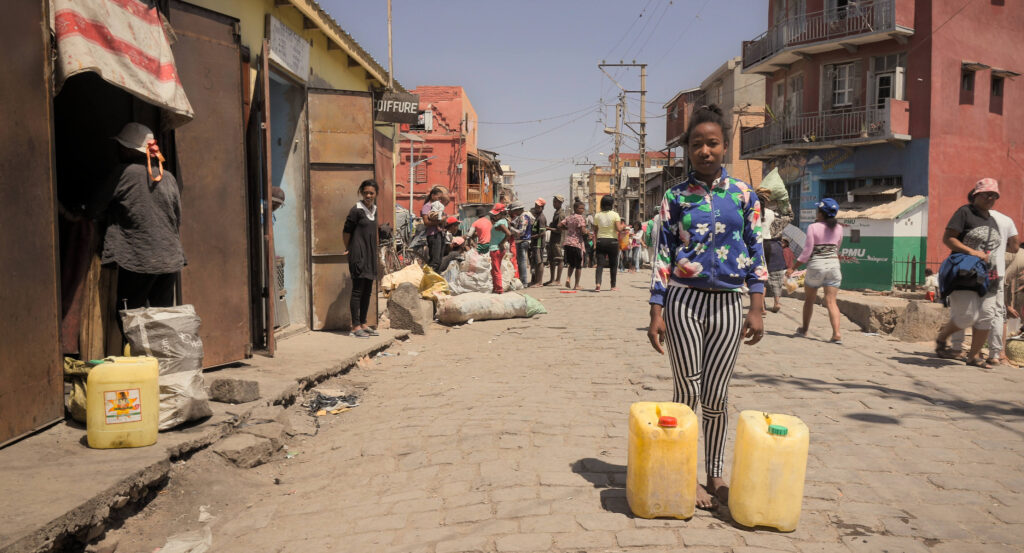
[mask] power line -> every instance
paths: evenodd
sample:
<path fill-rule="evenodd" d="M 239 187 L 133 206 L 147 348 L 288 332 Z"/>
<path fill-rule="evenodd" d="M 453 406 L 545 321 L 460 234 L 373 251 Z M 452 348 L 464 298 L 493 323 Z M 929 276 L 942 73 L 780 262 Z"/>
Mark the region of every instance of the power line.
<path fill-rule="evenodd" d="M 705 1 L 691 20 L 689 20 L 685 28 L 680 31 L 675 41 L 665 50 L 665 54 L 656 62 L 659 63 L 665 59 L 671 52 L 673 48 L 677 45 L 682 38 L 687 36 L 690 27 L 699 19 L 700 15 L 708 4 L 710 3 L 710 0 L 705 0 Z"/>
<path fill-rule="evenodd" d="M 555 127 L 539 133 L 500 145 L 489 147 L 491 149 L 496 150 L 500 148 L 520 143 L 548 134 L 578 121 L 587 115 L 585 112 L 584 114 Z"/>
<path fill-rule="evenodd" d="M 520 121 L 502 122 L 477 121 L 477 124 L 509 125 L 537 123 L 569 116 L 591 110 L 600 103 L 596 103 L 588 106 L 587 107 L 570 112 L 557 115 L 540 118 Z"/>

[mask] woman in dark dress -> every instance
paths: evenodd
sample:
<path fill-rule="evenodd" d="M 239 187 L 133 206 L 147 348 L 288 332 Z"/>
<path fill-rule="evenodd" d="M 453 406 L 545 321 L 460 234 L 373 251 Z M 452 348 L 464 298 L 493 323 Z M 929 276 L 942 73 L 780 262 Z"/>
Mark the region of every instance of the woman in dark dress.
<path fill-rule="evenodd" d="M 373 180 L 365 180 L 360 184 L 359 193 L 362 198 L 350 211 L 344 225 L 343 236 L 349 261 L 350 274 L 352 278 L 352 289 L 350 305 L 352 324 L 352 336 L 363 338 L 379 335 L 376 331 L 366 325 L 367 316 L 377 271 L 377 210 L 376 199 L 379 185 Z"/>

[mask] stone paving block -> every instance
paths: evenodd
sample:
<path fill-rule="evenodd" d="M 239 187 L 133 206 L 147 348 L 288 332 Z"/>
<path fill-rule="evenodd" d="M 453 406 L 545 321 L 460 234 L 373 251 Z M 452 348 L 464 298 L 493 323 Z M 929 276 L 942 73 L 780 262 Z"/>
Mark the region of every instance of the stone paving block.
<path fill-rule="evenodd" d="M 944 541 L 930 546 L 931 553 L 1019 553 L 1021 549 L 1008 545 L 989 543 L 974 543 L 962 541 Z"/>
<path fill-rule="evenodd" d="M 613 531 L 622 530 L 633 527 L 633 519 L 621 514 L 601 512 L 592 512 L 574 515 L 576 520 L 586 531 Z"/>
<path fill-rule="evenodd" d="M 469 492 L 470 488 L 470 483 L 467 479 L 460 481 L 448 481 L 441 483 L 438 489 L 438 494 L 445 499 L 446 503 L 447 503 L 448 498 Z"/>
<path fill-rule="evenodd" d="M 719 521 L 720 528 L 684 528 L 679 530 L 678 533 L 686 547 L 693 547 L 720 546 L 727 547 L 742 544 L 740 534 L 736 532 L 724 529 Z"/>
<path fill-rule="evenodd" d="M 426 511 L 435 511 L 442 507 L 443 500 L 439 497 L 430 497 L 426 498 L 412 499 L 395 503 L 391 511 L 392 513 L 399 514 L 418 513 Z"/>
<path fill-rule="evenodd" d="M 444 519 L 446 524 L 454 524 L 468 522 L 474 522 L 486 520 L 493 517 L 491 506 L 487 504 L 475 504 L 457 508 L 447 509 L 444 514 Z"/>
<path fill-rule="evenodd" d="M 742 538 L 747 546 L 769 549 L 776 551 L 796 551 L 795 542 L 789 534 L 776 533 L 769 530 L 754 530 L 743 533 Z"/>
<path fill-rule="evenodd" d="M 844 544 L 840 542 L 796 542 L 797 550 L 801 553 L 849 553 L 850 549 Z"/>
<path fill-rule="evenodd" d="M 621 530 L 616 533 L 616 540 L 619 546 L 624 547 L 642 547 L 653 546 L 674 545 L 680 541 L 674 530 L 649 528 L 647 529 L 631 529 Z"/>
<path fill-rule="evenodd" d="M 407 520 L 407 516 L 403 514 L 397 514 L 393 515 L 387 515 L 364 518 L 355 522 L 355 526 L 357 529 L 368 532 L 375 531 L 392 530 L 396 530 L 404 528 Z"/>
<path fill-rule="evenodd" d="M 495 539 L 495 545 L 496 549 L 499 553 L 512 552 L 532 552 L 547 551 L 551 546 L 553 540 L 551 534 L 545 533 L 525 533 L 515 535 L 501 536 Z"/>
<path fill-rule="evenodd" d="M 997 492 L 1007 489 L 1005 486 L 992 478 L 975 476 L 940 474 L 928 476 L 928 480 L 933 484 L 944 490 L 963 490 Z"/>
<path fill-rule="evenodd" d="M 492 501 L 508 501 L 534 499 L 538 497 L 538 491 L 536 487 L 512 487 L 508 488 L 498 489 L 490 491 L 490 497 Z"/>
<path fill-rule="evenodd" d="M 910 538 L 873 535 L 867 536 L 856 536 L 843 538 L 843 543 L 849 547 L 850 551 L 857 553 L 879 553 L 884 552 L 897 553 L 929 553 L 929 548 L 920 541 Z"/>
<path fill-rule="evenodd" d="M 522 500 L 520 501 L 513 501 L 497 502 L 495 505 L 497 518 L 501 519 L 516 518 L 537 515 L 547 515 L 551 513 L 551 506 L 550 502 L 541 500 Z"/>
<path fill-rule="evenodd" d="M 484 553 L 487 549 L 487 545 L 488 539 L 484 536 L 467 536 L 459 538 L 440 542 L 436 545 L 436 553 Z"/>
<path fill-rule="evenodd" d="M 969 539 L 973 537 L 971 533 L 952 520 L 934 521 L 926 519 L 903 517 L 894 518 L 890 517 L 880 519 L 889 535 L 933 539 Z"/>
<path fill-rule="evenodd" d="M 553 534 L 555 547 L 562 550 L 569 551 L 594 551 L 614 547 L 616 544 L 615 533 L 608 531 L 589 531 L 585 532 L 576 532 L 561 534 Z"/>
<path fill-rule="evenodd" d="M 575 486 L 588 485 L 588 479 L 582 475 L 571 472 L 567 470 L 556 472 L 544 472 L 539 474 L 539 481 L 542 486 Z M 606 476 L 602 474 L 589 475 L 596 480 L 607 482 Z"/>
<path fill-rule="evenodd" d="M 246 433 L 237 433 L 229 436 L 213 445 L 211 450 L 240 468 L 251 468 L 266 463 L 281 446 L 280 442 Z"/>
<path fill-rule="evenodd" d="M 223 403 L 238 404 L 251 402 L 260 398 L 259 385 L 258 381 L 233 378 L 216 378 L 209 384 L 209 398 L 214 401 Z"/>
<path fill-rule="evenodd" d="M 522 532 L 531 533 L 563 533 L 580 531 L 580 527 L 577 523 L 573 515 L 565 514 L 550 514 L 552 515 L 534 516 L 530 516 L 519 518 L 519 524 Z"/>

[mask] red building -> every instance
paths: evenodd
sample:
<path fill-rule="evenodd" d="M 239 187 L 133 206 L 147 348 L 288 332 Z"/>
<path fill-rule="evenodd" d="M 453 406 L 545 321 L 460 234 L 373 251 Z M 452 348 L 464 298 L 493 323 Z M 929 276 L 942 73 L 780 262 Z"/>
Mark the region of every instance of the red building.
<path fill-rule="evenodd" d="M 1014 219 L 1021 228 L 1024 212 L 1024 90 L 1019 75 L 1024 72 L 1024 48 L 1016 47 L 1024 33 L 1024 6 L 996 0 L 965 5 L 961 0 L 770 0 L 766 33 L 743 44 L 743 72 L 765 74 L 769 115 L 763 126 L 742 132 L 741 157 L 766 161 L 765 170 L 777 167 L 787 184 L 802 227 L 813 221 L 814 206 L 821 197 L 833 197 L 841 202 L 919 196 L 927 201 L 918 235 L 919 252 L 912 255 L 917 261 L 941 261 L 948 253 L 940 238 L 952 211 L 965 203 L 968 190 L 982 176 L 999 179 L 1003 195 L 996 208 Z"/>
<path fill-rule="evenodd" d="M 420 96 L 421 124 L 405 129 L 399 139 L 400 159 L 396 171 L 397 204 L 409 209 L 411 180 L 413 212 L 417 214 L 428 192 L 433 186 L 442 185 L 450 191 L 451 201 L 445 210 L 451 214 L 457 213 L 459 204 L 480 202 L 489 203 L 493 201 L 496 176 L 501 172 L 494 153 L 477 149 L 477 115 L 463 88 L 459 86 L 420 86 L 410 92 Z M 416 163 L 410 176 L 410 158 Z"/>

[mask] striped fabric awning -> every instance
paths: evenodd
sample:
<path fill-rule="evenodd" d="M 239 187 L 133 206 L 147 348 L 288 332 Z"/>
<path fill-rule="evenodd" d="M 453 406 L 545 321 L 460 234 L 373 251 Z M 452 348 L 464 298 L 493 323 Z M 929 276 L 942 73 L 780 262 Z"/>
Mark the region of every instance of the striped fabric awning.
<path fill-rule="evenodd" d="M 52 23 L 57 45 L 56 80 L 55 95 L 69 77 L 88 71 L 95 72 L 108 82 L 164 110 L 166 128 L 173 128 L 186 123 L 195 116 L 179 78 L 163 20 L 156 7 L 139 0 L 51 0 Z"/>

